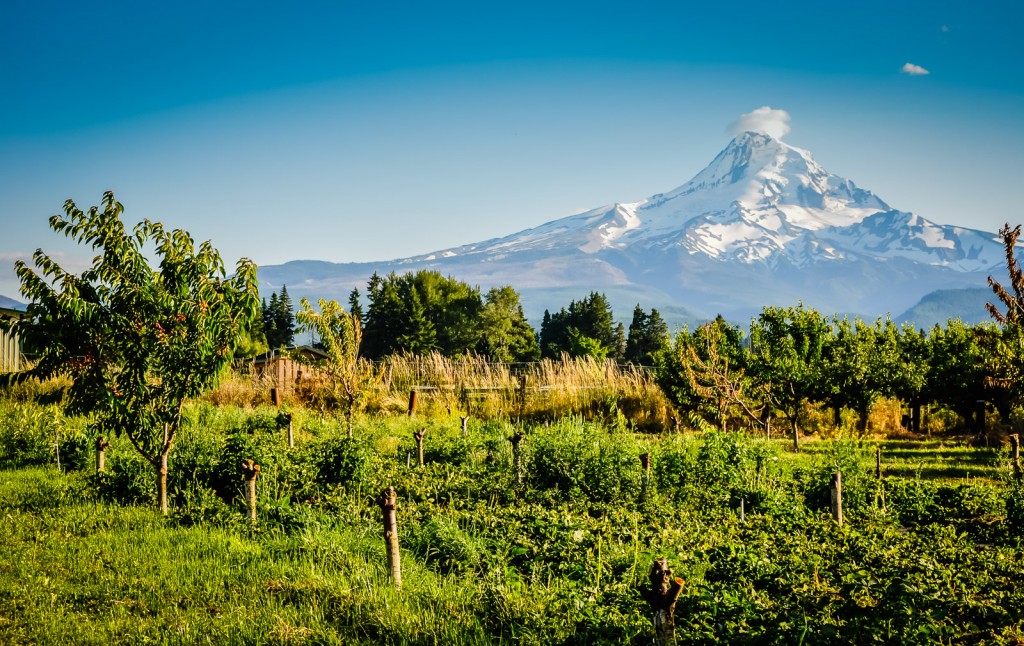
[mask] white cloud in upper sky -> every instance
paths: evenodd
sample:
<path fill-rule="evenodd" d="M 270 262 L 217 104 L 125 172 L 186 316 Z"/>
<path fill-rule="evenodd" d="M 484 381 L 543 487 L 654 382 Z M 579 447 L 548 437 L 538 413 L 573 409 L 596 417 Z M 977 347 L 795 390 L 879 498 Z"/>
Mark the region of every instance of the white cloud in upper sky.
<path fill-rule="evenodd" d="M 743 132 L 751 131 L 764 133 L 776 138 L 780 139 L 790 132 L 790 114 L 783 109 L 774 109 L 769 106 L 763 106 L 757 109 L 742 115 L 728 127 L 731 135 L 735 136 Z"/>
<path fill-rule="evenodd" d="M 908 62 L 903 65 L 901 72 L 912 76 L 923 75 L 927 75 L 931 73 L 928 70 L 918 65 Z"/>

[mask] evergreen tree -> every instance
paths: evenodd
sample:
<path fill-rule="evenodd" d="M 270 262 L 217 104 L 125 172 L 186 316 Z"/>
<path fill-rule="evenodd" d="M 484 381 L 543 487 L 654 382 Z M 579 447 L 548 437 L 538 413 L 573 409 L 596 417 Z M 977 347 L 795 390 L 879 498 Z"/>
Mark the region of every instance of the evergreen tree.
<path fill-rule="evenodd" d="M 278 322 L 277 313 L 279 309 L 279 303 L 277 293 L 273 292 L 268 306 L 265 302 L 262 311 L 262 315 L 264 335 L 267 341 L 268 347 L 272 349 L 276 349 L 280 347 L 279 340 L 280 336 L 278 332 Z"/>
<path fill-rule="evenodd" d="M 363 316 L 363 312 L 360 300 L 360 294 L 358 289 L 356 286 L 351 292 L 348 300 L 350 309 L 349 314 L 361 320 L 362 322 Z"/>
<path fill-rule="evenodd" d="M 294 314 L 291 300 L 288 294 L 286 285 L 283 284 L 278 300 L 275 316 L 278 347 L 286 347 L 293 344 L 294 336 Z"/>
<path fill-rule="evenodd" d="M 625 357 L 627 341 L 625 329 L 624 325 L 621 322 L 616 325 L 614 339 L 614 349 L 613 358 L 618 362 L 624 361 Z"/>

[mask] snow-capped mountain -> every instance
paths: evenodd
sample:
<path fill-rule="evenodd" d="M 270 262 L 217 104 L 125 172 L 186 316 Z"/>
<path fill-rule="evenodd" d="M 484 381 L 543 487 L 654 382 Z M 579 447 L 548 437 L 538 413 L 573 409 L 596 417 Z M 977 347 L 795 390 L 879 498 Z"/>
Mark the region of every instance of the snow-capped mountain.
<path fill-rule="evenodd" d="M 892 208 L 878 196 L 822 168 L 808 152 L 761 133 L 746 132 L 737 137 L 703 170 L 679 188 L 638 201 L 604 206 L 501 238 L 390 262 L 319 267 L 320 279 L 301 288 L 319 297 L 335 283 L 344 283 L 346 291 L 375 271 L 408 270 L 429 267 L 482 286 L 511 284 L 523 293 L 526 312 L 534 318 L 546 308 L 559 308 L 593 290 L 607 292 L 621 317 L 637 302 L 681 315 L 680 307 L 697 317 L 720 314 L 747 319 L 767 304 L 794 304 L 798 299 L 827 313 L 842 312 L 871 316 L 901 312 L 935 289 L 978 287 L 1003 263 L 1003 251 L 995 234 L 936 224 L 917 215 Z M 284 270 L 292 264 L 261 269 L 261 278 L 272 284 L 298 285 L 310 278 Z"/>

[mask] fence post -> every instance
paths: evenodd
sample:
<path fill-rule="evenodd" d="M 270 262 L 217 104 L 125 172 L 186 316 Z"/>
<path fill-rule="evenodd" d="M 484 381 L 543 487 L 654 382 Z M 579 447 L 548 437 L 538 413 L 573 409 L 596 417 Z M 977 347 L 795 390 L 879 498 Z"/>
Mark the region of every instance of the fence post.
<path fill-rule="evenodd" d="M 289 448 L 294 448 L 293 421 L 293 415 L 289 413 L 287 416 L 287 440 Z"/>
<path fill-rule="evenodd" d="M 415 389 L 411 390 L 409 395 L 408 410 L 408 416 L 411 417 L 415 414 L 418 398 L 418 393 Z"/>
<path fill-rule="evenodd" d="M 877 479 L 881 479 L 882 477 L 881 447 L 876 445 L 876 470 L 875 474 Z"/>
<path fill-rule="evenodd" d="M 653 563 L 649 573 L 651 587 L 645 591 L 645 597 L 652 611 L 652 620 L 655 632 L 655 644 L 659 646 L 675 646 L 674 617 L 675 606 L 682 589 L 683 580 L 674 576 L 672 570 L 667 567 L 667 559 L 663 557 Z"/>
<path fill-rule="evenodd" d="M 831 514 L 841 528 L 843 523 L 842 498 L 841 481 L 841 472 L 837 471 L 833 475 L 830 492 L 831 496 Z"/>
<path fill-rule="evenodd" d="M 460 416 L 462 433 L 463 437 L 468 436 L 468 422 L 470 415 Z"/>
<path fill-rule="evenodd" d="M 413 436 L 417 443 L 419 467 L 423 467 L 425 463 L 424 460 L 424 437 L 427 429 L 424 426 L 419 432 L 414 432 Z"/>
<path fill-rule="evenodd" d="M 640 455 L 639 458 L 642 468 L 642 486 L 640 496 L 640 502 L 643 503 L 647 501 L 649 492 L 651 465 L 651 456 L 649 452 L 647 452 Z"/>
<path fill-rule="evenodd" d="M 523 474 L 522 463 L 521 446 L 525 436 L 522 432 L 517 432 L 509 438 L 512 446 L 513 461 L 516 477 L 516 482 L 521 485 L 523 481 Z"/>
<path fill-rule="evenodd" d="M 1022 469 L 1020 459 L 1020 443 L 1018 434 L 1010 434 L 1009 438 L 1011 442 L 1014 473 L 1015 478 L 1019 480 L 1022 478 Z"/>
<path fill-rule="evenodd" d="M 105 452 L 110 446 L 106 436 L 99 436 L 96 441 L 96 472 L 101 473 L 105 472 Z"/>
<path fill-rule="evenodd" d="M 257 515 L 256 478 L 260 470 L 260 465 L 256 464 L 252 459 L 246 459 L 241 461 L 241 468 L 246 484 L 246 493 L 250 519 L 253 525 L 256 525 Z"/>
<path fill-rule="evenodd" d="M 520 381 L 519 394 L 519 418 L 521 419 L 524 413 L 527 399 L 527 391 L 528 375 L 524 373 L 519 376 Z"/>
<path fill-rule="evenodd" d="M 396 512 L 396 490 L 390 486 L 381 493 L 378 504 L 382 510 L 383 534 L 385 542 L 388 572 L 397 590 L 401 588 L 401 574 Z"/>
<path fill-rule="evenodd" d="M 275 407 L 280 408 L 282 404 L 281 394 L 278 388 L 272 386 L 270 393 L 272 403 Z"/>

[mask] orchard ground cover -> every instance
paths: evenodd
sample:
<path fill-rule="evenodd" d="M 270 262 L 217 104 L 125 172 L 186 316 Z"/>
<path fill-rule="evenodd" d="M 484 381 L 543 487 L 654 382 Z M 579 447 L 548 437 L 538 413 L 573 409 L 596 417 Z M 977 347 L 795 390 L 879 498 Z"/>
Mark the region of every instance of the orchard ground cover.
<path fill-rule="evenodd" d="M 684 583 L 675 615 L 679 643 L 1020 643 L 1024 618 L 1024 570 L 1018 537 L 1024 522 L 1024 489 L 1012 478 L 1006 450 L 926 443 L 882 442 L 884 478 L 875 479 L 875 440 L 832 439 L 807 442 L 802 453 L 789 452 L 785 439 L 770 442 L 736 433 L 638 435 L 626 424 L 569 417 L 530 425 L 472 419 L 464 436 L 458 416 L 360 418 L 350 440 L 344 419 L 295 409 L 295 448 L 288 447 L 277 409 L 190 404 L 169 464 L 170 518 L 162 519 L 154 507 L 155 485 L 145 464 L 122 438 L 111 438 L 106 474 L 93 474 L 94 449 L 85 419 L 65 417 L 58 406 L 8 400 L 0 406 L 0 642 L 10 643 L 567 644 L 651 643 L 653 632 L 643 590 L 652 561 L 663 556 Z M 397 488 L 403 584 L 398 592 L 388 580 L 377 495 L 387 485 Z M 249 524 L 239 464 L 246 457 L 259 462 L 257 524 Z M 846 522 L 839 528 L 828 512 L 828 481 L 835 470 L 842 471 Z M 519 476 L 509 437 L 524 432 Z M 420 467 L 413 433 L 425 428 L 424 465 Z M 651 475 L 646 485 L 639 455 L 651 454 Z"/>

